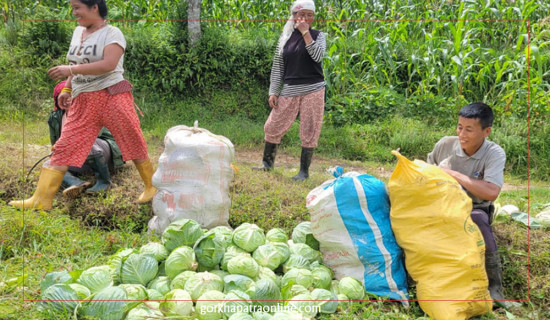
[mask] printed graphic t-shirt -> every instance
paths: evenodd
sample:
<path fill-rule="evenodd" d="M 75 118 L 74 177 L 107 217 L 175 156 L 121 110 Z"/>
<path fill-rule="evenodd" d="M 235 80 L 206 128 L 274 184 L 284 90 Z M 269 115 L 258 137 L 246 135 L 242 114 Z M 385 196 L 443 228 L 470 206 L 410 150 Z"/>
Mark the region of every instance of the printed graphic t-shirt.
<path fill-rule="evenodd" d="M 97 30 L 88 36 L 82 42 L 82 35 L 85 27 L 79 26 L 75 28 L 72 38 L 69 51 L 66 56 L 70 65 L 76 65 L 96 62 L 104 59 L 104 48 L 108 45 L 113 44 L 117 44 L 125 50 L 126 46 L 126 42 L 123 34 L 118 28 L 107 24 L 105 27 Z M 99 75 L 88 75 L 76 74 L 72 80 L 72 97 L 74 98 L 83 92 L 91 92 L 104 89 L 123 80 L 123 65 L 124 53 L 117 64 L 115 69 L 107 73 Z"/>

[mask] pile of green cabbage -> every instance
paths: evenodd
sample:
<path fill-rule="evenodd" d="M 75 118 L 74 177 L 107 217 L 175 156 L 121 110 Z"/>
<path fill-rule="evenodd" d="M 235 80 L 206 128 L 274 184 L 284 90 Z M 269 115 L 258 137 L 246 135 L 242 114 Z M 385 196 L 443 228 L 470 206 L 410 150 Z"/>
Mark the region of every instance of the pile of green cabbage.
<path fill-rule="evenodd" d="M 174 222 L 163 232 L 162 243 L 151 242 L 138 249 L 122 249 L 108 259 L 108 265 L 96 266 L 80 272 L 52 272 L 47 274 L 41 283 L 41 300 L 39 308 L 63 312 L 69 315 L 77 314 L 81 318 L 87 317 L 105 320 L 170 319 L 192 319 L 209 320 L 228 319 L 232 320 L 255 319 L 311 319 L 320 313 L 331 313 L 349 308 L 350 300 L 362 300 L 366 292 L 363 284 L 350 276 L 334 281 L 332 270 L 323 264 L 318 242 L 312 235 L 309 221 L 300 224 L 292 231 L 292 241 L 282 229 L 275 228 L 266 233 L 254 224 L 245 223 L 233 230 L 226 227 L 218 227 L 204 231 L 197 222 L 189 219 L 183 219 Z"/>

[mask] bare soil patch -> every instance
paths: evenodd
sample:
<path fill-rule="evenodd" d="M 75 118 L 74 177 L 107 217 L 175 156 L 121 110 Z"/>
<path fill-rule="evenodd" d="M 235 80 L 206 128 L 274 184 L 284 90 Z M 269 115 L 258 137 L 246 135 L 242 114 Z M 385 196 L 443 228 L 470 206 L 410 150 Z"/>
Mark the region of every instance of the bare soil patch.
<path fill-rule="evenodd" d="M 353 161 L 335 158 L 328 158 L 315 154 L 314 154 L 310 170 L 319 172 L 326 171 L 329 167 L 338 166 L 343 166 L 346 172 L 354 171 L 362 173 L 367 173 L 385 180 L 389 179 L 393 171 L 391 168 L 378 167 L 374 168 L 363 162 L 359 161 Z M 236 147 L 235 156 L 237 163 L 243 165 L 260 165 L 262 160 L 263 149 L 247 149 Z M 299 156 L 294 156 L 289 154 L 278 152 L 276 157 L 275 164 L 278 167 L 284 167 L 289 169 L 294 168 L 298 171 L 300 161 Z M 505 182 L 501 191 L 522 190 L 528 187 L 525 185 L 514 185 Z"/>
<path fill-rule="evenodd" d="M 3 172 L 2 176 L 4 192 L 0 192 L 0 197 L 6 200 L 12 199 L 14 195 L 21 191 L 21 178 L 27 175 L 31 167 L 41 158 L 50 152 L 50 145 L 25 144 L 25 151 L 23 155 L 22 144 L 6 143 L 0 147 L 0 152 L 8 156 L 0 158 L 0 167 Z M 355 171 L 361 173 L 366 173 L 387 181 L 390 177 L 393 171 L 391 167 L 374 166 L 365 162 L 325 157 L 318 154 L 314 154 L 310 170 L 313 173 L 326 173 L 327 180 L 331 178 L 328 172 L 329 167 L 340 166 L 347 172 Z M 244 148 L 236 146 L 235 151 L 236 166 L 252 166 L 261 164 L 263 148 Z M 283 151 L 279 151 L 276 157 L 275 164 L 276 168 L 282 168 L 286 171 L 298 172 L 300 161 L 299 155 L 292 155 Z M 136 180 L 133 184 L 138 184 L 139 180 L 137 173 L 132 171 L 132 163 L 126 163 L 123 178 L 114 179 L 116 186 L 119 182 L 122 186 L 129 181 Z M 156 163 L 164 147 L 151 145 L 150 154 L 152 161 Z M 527 189 L 527 186 L 504 183 L 503 191 Z M 41 164 L 34 169 L 29 182 L 32 186 L 35 183 Z"/>
<path fill-rule="evenodd" d="M 353 161 L 335 158 L 328 158 L 314 153 L 310 171 L 315 172 L 320 172 L 327 171 L 330 167 L 339 166 L 343 167 L 346 172 L 356 171 L 362 173 L 367 173 L 380 178 L 387 179 L 391 176 L 392 171 L 388 171 L 387 169 L 382 167 L 374 168 L 363 162 L 359 161 Z M 262 161 L 263 149 L 247 149 L 236 147 L 235 154 L 236 162 L 241 165 L 260 165 Z M 299 156 L 292 155 L 278 151 L 275 161 L 275 167 L 282 167 L 288 169 L 292 169 L 299 170 L 300 160 Z"/>

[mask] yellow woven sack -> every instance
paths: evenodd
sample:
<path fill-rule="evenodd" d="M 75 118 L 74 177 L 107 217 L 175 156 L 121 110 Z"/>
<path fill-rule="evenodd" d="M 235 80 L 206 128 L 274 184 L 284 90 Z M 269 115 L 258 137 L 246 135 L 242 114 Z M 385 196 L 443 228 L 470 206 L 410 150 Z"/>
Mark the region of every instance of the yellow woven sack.
<path fill-rule="evenodd" d="M 412 162 L 394 150 L 393 153 L 398 158 L 398 162 L 388 184 L 388 189 L 391 205 L 391 223 L 397 242 L 404 252 L 406 268 L 417 286 L 417 298 L 421 307 L 429 316 L 438 320 L 461 320 L 489 312 L 493 306 L 488 289 L 488 281 L 485 269 L 485 244 L 481 233 L 470 217 L 472 202 L 455 179 L 436 166 L 417 160 Z"/>

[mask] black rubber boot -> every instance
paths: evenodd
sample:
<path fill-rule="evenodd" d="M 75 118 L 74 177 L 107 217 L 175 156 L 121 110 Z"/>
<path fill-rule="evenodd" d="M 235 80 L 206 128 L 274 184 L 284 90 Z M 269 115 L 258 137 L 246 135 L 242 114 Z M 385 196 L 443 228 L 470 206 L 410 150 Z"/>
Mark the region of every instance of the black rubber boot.
<path fill-rule="evenodd" d="M 312 157 L 314 150 L 314 148 L 306 148 L 302 147 L 302 149 L 300 161 L 300 171 L 297 175 L 292 178 L 293 180 L 302 181 L 308 178 L 309 176 L 309 168 L 311 163 Z"/>
<path fill-rule="evenodd" d="M 503 294 L 502 271 L 499 252 L 497 250 L 493 252 L 486 252 L 485 256 L 485 260 L 486 270 L 489 282 L 489 288 L 490 295 L 496 305 L 503 308 L 507 309 L 519 306 L 519 304 L 511 301 L 506 301 L 506 300 Z"/>
<path fill-rule="evenodd" d="M 105 191 L 109 189 L 111 185 L 109 167 L 103 154 L 99 154 L 97 155 L 88 157 L 86 161 L 88 165 L 92 168 L 95 174 L 96 178 L 96 182 L 92 188 L 86 190 L 86 193 L 96 193 L 100 191 Z"/>
<path fill-rule="evenodd" d="M 75 198 L 79 196 L 83 191 L 91 185 L 91 182 L 84 181 L 73 175 L 68 171 L 64 175 L 61 185 L 63 189 L 63 195 L 68 198 Z"/>
<path fill-rule="evenodd" d="M 274 162 L 277 150 L 278 144 L 268 143 L 270 142 L 265 142 L 264 152 L 263 155 L 262 166 L 257 167 L 259 166 L 252 167 L 252 169 L 259 170 L 263 170 L 268 171 L 273 169 L 274 167 Z"/>

